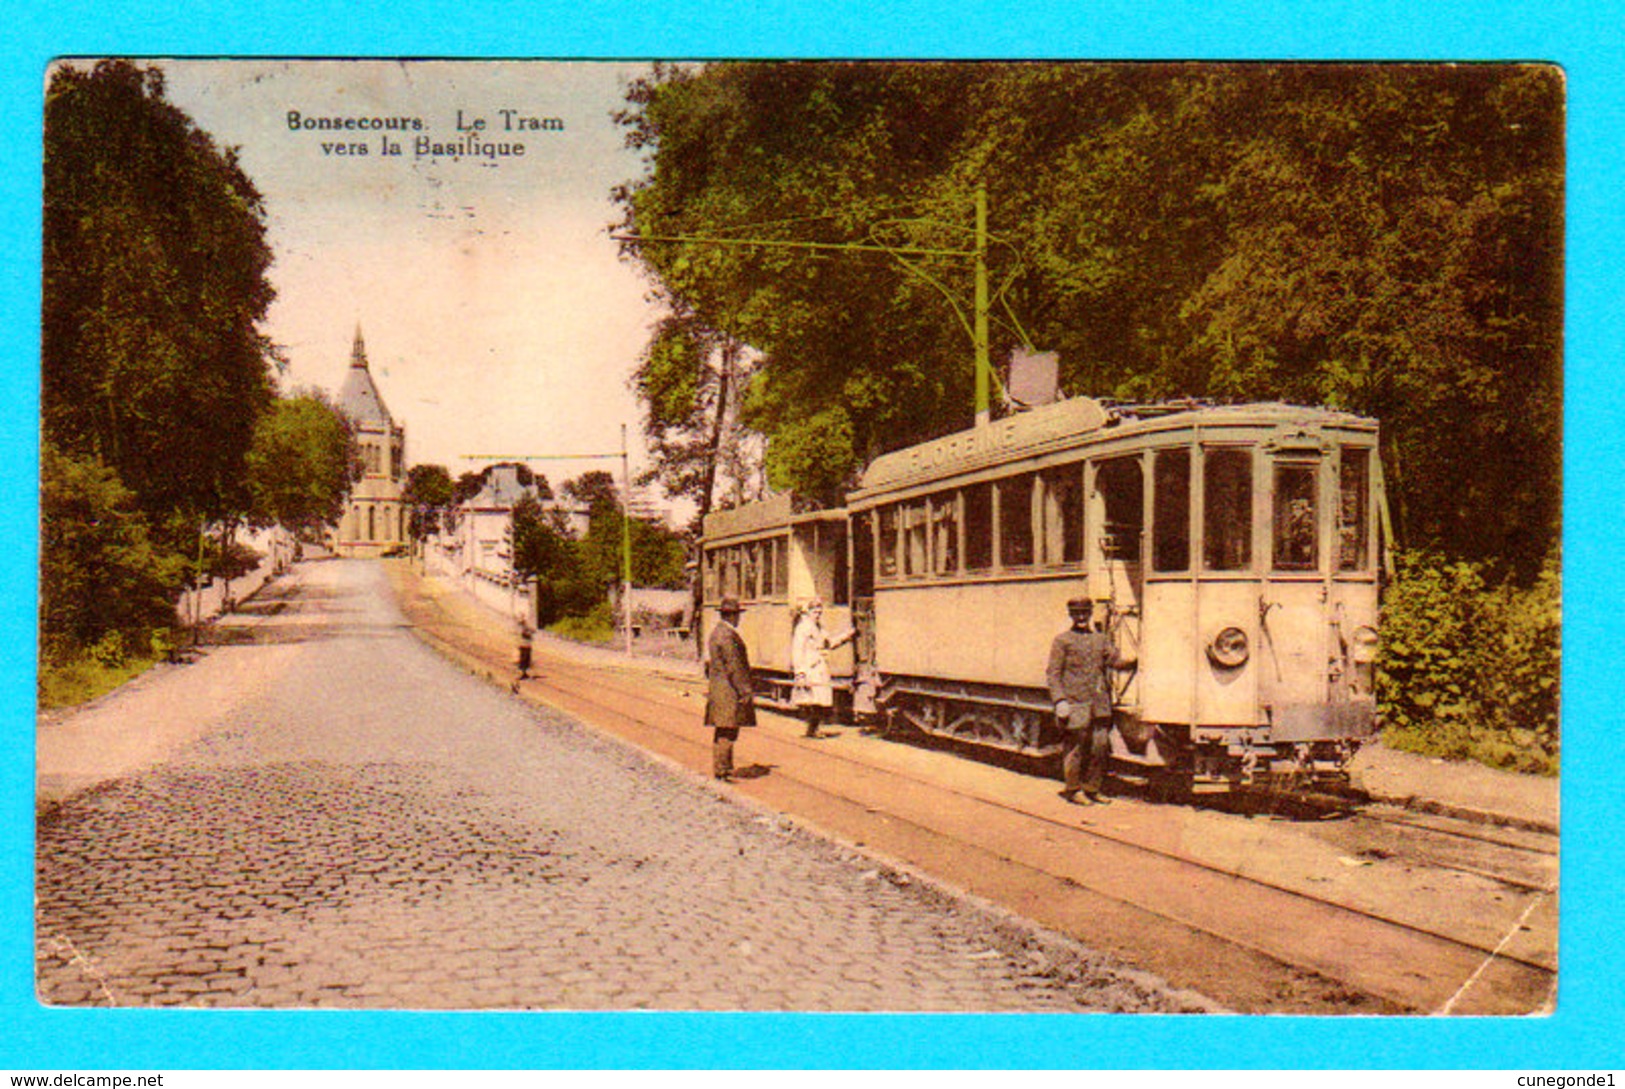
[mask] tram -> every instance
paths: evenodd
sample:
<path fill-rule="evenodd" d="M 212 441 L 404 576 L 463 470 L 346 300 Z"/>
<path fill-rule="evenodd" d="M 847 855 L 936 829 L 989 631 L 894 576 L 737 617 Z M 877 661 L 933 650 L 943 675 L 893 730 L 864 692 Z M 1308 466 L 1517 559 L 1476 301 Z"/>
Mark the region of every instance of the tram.
<path fill-rule="evenodd" d="M 849 712 L 953 740 L 1041 757 L 1059 752 L 1063 738 L 1044 682 L 1049 645 L 1067 623 L 1066 601 L 1085 595 L 1131 668 L 1116 675 L 1112 752 L 1115 768 L 1181 794 L 1198 783 L 1299 783 L 1338 780 L 1361 742 L 1378 730 L 1374 692 L 1384 500 L 1376 421 L 1346 412 L 1273 403 L 1220 406 L 1188 402 L 1129 405 L 1075 397 L 881 456 L 868 466 L 841 508 L 800 512 L 785 495 L 708 517 L 703 531 L 705 623 L 725 593 L 745 603 L 742 627 L 766 702 L 782 702 L 788 691 L 788 646 L 794 607 L 804 595 L 824 598 L 829 631 L 851 623 L 859 635 L 831 661 Z"/>

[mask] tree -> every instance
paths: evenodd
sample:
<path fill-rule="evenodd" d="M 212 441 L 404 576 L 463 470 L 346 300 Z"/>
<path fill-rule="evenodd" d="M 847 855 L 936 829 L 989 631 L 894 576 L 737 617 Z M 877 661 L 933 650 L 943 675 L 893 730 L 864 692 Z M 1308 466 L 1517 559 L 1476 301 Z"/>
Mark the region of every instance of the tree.
<path fill-rule="evenodd" d="M 670 240 L 746 236 L 802 242 L 879 242 L 966 249 L 973 193 L 985 186 L 991 211 L 994 361 L 1025 342 L 1060 353 L 1063 389 L 1119 398 L 1282 399 L 1347 407 L 1382 419 L 1391 494 L 1408 543 L 1535 574 L 1558 537 L 1561 397 L 1562 74 L 1546 66 L 1164 65 L 735 63 L 659 69 L 631 88 L 619 119 L 646 172 L 617 190 L 622 229 L 649 241 L 628 243 L 672 315 L 656 329 L 636 378 L 662 478 L 707 501 L 731 417 L 767 436 L 766 472 L 772 486 L 831 500 L 875 454 L 970 425 L 972 372 L 962 316 L 970 298 L 969 263 L 956 257 L 910 259 Z M 747 385 L 719 366 L 721 345 L 744 346 L 753 362 Z"/>
<path fill-rule="evenodd" d="M 361 474 L 353 427 L 345 415 L 320 391 L 309 390 L 276 401 L 259 422 L 247 460 L 252 501 L 250 521 L 258 525 L 280 525 L 294 534 L 311 533 L 340 519 L 349 490 Z"/>
<path fill-rule="evenodd" d="M 45 435 L 67 455 L 98 460 L 115 472 L 158 534 L 179 549 L 203 517 L 211 520 L 242 513 L 248 507 L 246 461 L 258 420 L 272 400 L 271 365 L 276 355 L 257 327 L 272 299 L 262 198 L 230 150 L 222 150 L 165 98 L 162 72 L 123 61 L 102 61 L 87 72 L 68 64 L 52 70 L 45 107 L 42 375 L 42 419 Z"/>
<path fill-rule="evenodd" d="M 110 647 L 115 656 L 137 648 L 145 633 L 173 626 L 176 619 L 173 600 L 183 578 L 184 560 L 153 545 L 146 520 L 114 472 L 98 460 L 62 453 L 48 439 L 41 449 L 41 557 L 40 624 L 43 659 L 58 661 L 95 646 Z"/>
<path fill-rule="evenodd" d="M 582 571 L 577 551 L 566 530 L 560 512 L 544 510 L 533 495 L 527 494 L 519 500 L 513 511 L 511 527 L 514 570 L 522 577 L 534 583 L 536 594 L 536 622 L 544 627 L 568 615 L 584 613 L 599 599 L 592 582 Z"/>
<path fill-rule="evenodd" d="M 45 105 L 42 343 L 42 658 L 45 665 L 64 664 L 87 649 L 100 656 L 135 648 L 175 622 L 173 596 L 182 586 L 248 563 L 250 550 L 232 546 L 231 531 L 255 504 L 248 460 L 261 419 L 271 406 L 277 350 L 257 330 L 273 297 L 262 200 L 232 151 L 221 149 L 165 98 L 162 72 L 125 61 L 103 61 L 87 71 L 66 63 L 51 70 Z M 218 540 L 204 534 L 210 523 L 219 529 Z"/>
<path fill-rule="evenodd" d="M 660 463 L 708 509 L 717 461 L 731 448 L 729 430 L 739 422 L 770 434 L 766 470 L 772 485 L 830 493 L 863 460 L 898 442 L 927 438 L 956 414 L 952 399 L 968 407 L 971 375 L 962 367 L 933 365 L 949 343 L 962 364 L 970 354 L 937 290 L 882 255 L 815 257 L 796 250 L 654 243 L 629 246 L 650 271 L 676 316 L 658 330 L 637 380 L 651 404 L 649 427 Z M 618 190 L 626 228 L 644 237 L 741 233 L 805 241 L 869 241 L 869 229 L 895 215 L 911 182 L 942 161 L 944 135 L 963 106 L 951 80 L 977 66 L 925 66 L 950 82 L 937 82 L 910 66 L 749 64 L 657 69 L 654 78 L 629 88 L 629 108 L 620 115 L 630 146 L 649 152 L 649 175 Z M 811 444 L 836 455 L 818 464 L 824 479 L 804 480 L 779 457 Z M 969 245 L 957 210 L 950 223 L 928 229 L 926 240 Z M 763 360 L 744 386 L 743 344 Z M 894 223 L 893 241 L 920 239 Z M 956 270 L 932 265 L 927 274 L 953 277 Z M 922 308 L 912 292 L 916 284 L 930 297 Z M 956 271 L 967 287 L 969 264 Z M 712 464 L 683 470 L 699 458 Z M 874 365 L 882 357 L 900 369 Z"/>
<path fill-rule="evenodd" d="M 412 539 L 419 540 L 437 533 L 441 527 L 441 513 L 454 505 L 455 487 L 448 471 L 444 466 L 436 464 L 421 464 L 410 467 L 403 491 L 403 501 L 409 506 L 409 532 Z"/>
<path fill-rule="evenodd" d="M 563 494 L 569 499 L 588 506 L 591 516 L 596 517 L 602 514 L 619 510 L 621 505 L 620 493 L 612 475 L 605 470 L 591 470 L 572 480 L 566 481 L 561 487 Z"/>
<path fill-rule="evenodd" d="M 625 515 L 620 493 L 610 472 L 594 469 L 560 485 L 565 497 L 589 507 L 588 530 L 576 544 L 580 570 L 600 595 L 621 583 L 625 565 L 623 534 Z M 657 521 L 633 517 L 626 534 L 630 544 L 632 581 L 639 586 L 677 588 L 686 585 L 685 568 L 689 546 L 685 538 Z"/>

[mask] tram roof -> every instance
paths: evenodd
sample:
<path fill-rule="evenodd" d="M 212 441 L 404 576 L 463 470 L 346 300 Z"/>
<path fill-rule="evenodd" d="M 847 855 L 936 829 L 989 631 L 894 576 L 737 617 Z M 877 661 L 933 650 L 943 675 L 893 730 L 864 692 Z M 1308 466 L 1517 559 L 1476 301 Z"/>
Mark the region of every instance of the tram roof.
<path fill-rule="evenodd" d="M 780 493 L 733 508 L 708 514 L 703 521 L 703 536 L 708 541 L 745 536 L 777 529 L 781 530 L 788 526 L 821 521 L 842 521 L 845 516 L 844 508 L 831 508 L 800 512 L 791 493 Z"/>
<path fill-rule="evenodd" d="M 849 500 L 859 500 L 869 494 L 959 475 L 1042 454 L 1121 437 L 1202 426 L 1343 426 L 1374 430 L 1375 420 L 1338 410 L 1292 405 L 1280 401 L 1218 406 L 1193 400 L 1140 404 L 1114 403 L 1078 396 L 879 456 L 867 467 Z"/>

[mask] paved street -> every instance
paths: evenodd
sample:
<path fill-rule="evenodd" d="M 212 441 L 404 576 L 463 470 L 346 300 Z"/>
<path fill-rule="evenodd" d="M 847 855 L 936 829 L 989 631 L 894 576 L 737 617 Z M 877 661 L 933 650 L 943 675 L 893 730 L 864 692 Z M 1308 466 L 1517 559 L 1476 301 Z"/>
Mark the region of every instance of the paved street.
<path fill-rule="evenodd" d="M 168 668 L 66 720 L 42 725 L 37 907 L 39 996 L 51 1004 L 459 1008 L 867 1010 L 1050 1010 L 1159 1008 L 1149 989 L 1064 965 L 1015 939 L 982 910 L 956 902 L 727 796 L 727 788 L 681 773 L 450 666 L 404 627 L 377 563 L 334 561 L 301 565 L 250 608 L 239 644 L 215 647 L 197 664 Z M 117 757 L 75 758 L 65 739 L 117 728 L 130 742 Z"/>

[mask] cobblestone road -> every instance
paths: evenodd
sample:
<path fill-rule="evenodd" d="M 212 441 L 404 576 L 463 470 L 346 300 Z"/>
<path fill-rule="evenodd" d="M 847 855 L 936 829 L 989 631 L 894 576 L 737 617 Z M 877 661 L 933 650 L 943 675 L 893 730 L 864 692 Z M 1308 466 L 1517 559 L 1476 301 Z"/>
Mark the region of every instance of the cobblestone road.
<path fill-rule="evenodd" d="M 276 681 L 247 699 L 219 699 L 226 711 L 169 760 L 74 795 L 43 813 L 38 837 L 37 954 L 39 997 L 48 1004 L 456 1008 L 1046 1011 L 1168 1008 L 1152 987 L 1032 944 L 993 916 L 888 871 L 555 715 L 533 709 L 443 662 L 403 627 L 375 563 L 335 561 L 306 565 L 271 593 L 272 614 L 249 620 L 256 644 L 223 648 L 216 655 L 277 654 Z M 198 667 L 178 667 L 150 682 L 176 692 L 208 678 Z M 195 691 L 171 706 L 198 706 Z M 120 728 L 151 728 L 136 715 Z"/>

